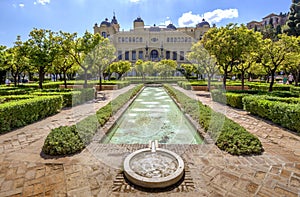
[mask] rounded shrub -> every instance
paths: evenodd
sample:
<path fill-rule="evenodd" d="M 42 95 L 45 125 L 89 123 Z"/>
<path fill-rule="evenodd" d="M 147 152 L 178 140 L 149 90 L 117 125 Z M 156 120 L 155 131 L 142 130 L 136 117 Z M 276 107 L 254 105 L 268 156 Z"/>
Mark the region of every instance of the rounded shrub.
<path fill-rule="evenodd" d="M 216 144 L 220 149 L 225 151 L 233 155 L 244 155 L 261 154 L 261 153 L 263 149 L 262 145 L 258 138 L 252 134 L 248 132 L 243 129 L 233 130 L 229 128 L 228 127 L 225 131 L 221 132 L 217 139 Z"/>
<path fill-rule="evenodd" d="M 42 150 L 45 154 L 54 156 L 57 155 L 66 155 L 75 153 L 80 151 L 84 148 L 84 144 L 80 138 L 76 130 L 76 125 L 68 127 L 69 126 L 61 126 L 52 130 L 45 140 Z"/>

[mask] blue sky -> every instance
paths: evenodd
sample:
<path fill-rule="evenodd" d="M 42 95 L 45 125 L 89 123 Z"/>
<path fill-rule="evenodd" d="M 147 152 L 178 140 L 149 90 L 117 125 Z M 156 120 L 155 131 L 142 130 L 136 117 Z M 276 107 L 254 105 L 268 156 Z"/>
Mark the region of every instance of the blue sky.
<path fill-rule="evenodd" d="M 0 45 L 4 45 L 11 47 L 16 39 L 17 35 L 21 35 L 23 41 L 27 40 L 29 32 L 34 28 L 50 29 L 56 31 L 76 32 L 81 36 L 86 30 L 93 33 L 93 25 L 97 22 L 98 24 L 106 18 L 111 20 L 114 11 L 121 28 L 128 31 L 133 25 L 133 20 L 140 16 L 144 21 L 146 25 L 160 25 L 167 24 L 171 22 L 176 26 L 194 26 L 204 18 L 211 23 L 215 23 L 218 26 L 222 26 L 231 22 L 240 24 L 249 22 L 253 20 L 260 21 L 262 18 L 271 13 L 279 14 L 281 12 L 285 13 L 289 11 L 291 0 L 108 0 L 104 1 L 94 0 L 0 0 Z"/>

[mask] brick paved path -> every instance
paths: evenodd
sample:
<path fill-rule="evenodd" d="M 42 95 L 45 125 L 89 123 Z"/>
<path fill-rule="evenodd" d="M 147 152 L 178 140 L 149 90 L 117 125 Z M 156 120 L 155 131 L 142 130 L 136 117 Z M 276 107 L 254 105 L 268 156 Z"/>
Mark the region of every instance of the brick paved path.
<path fill-rule="evenodd" d="M 300 196 L 300 137 L 286 130 L 271 123 L 250 115 L 246 112 L 212 102 L 207 92 L 201 92 L 187 91 L 176 87 L 191 97 L 199 100 L 237 122 L 259 137 L 263 144 L 265 151 L 262 155 L 243 157 L 232 156 L 221 151 L 215 146 L 211 144 L 199 145 L 160 145 L 163 147 L 174 151 L 182 156 L 185 161 L 186 169 L 186 179 L 179 185 L 166 191 L 146 191 L 133 187 L 125 181 L 121 173 L 122 167 L 122 160 L 132 151 L 146 147 L 146 145 L 116 145 L 100 144 L 96 141 L 90 144 L 87 149 L 78 154 L 72 156 L 59 158 L 44 158 L 40 155 L 42 146 L 45 138 L 51 129 L 63 125 L 71 125 L 100 108 L 113 98 L 132 87 L 132 86 L 113 92 L 108 92 L 109 100 L 86 104 L 69 109 L 63 110 L 58 114 L 33 124 L 0 136 L 0 196 L 137 196 L 235 196 Z"/>

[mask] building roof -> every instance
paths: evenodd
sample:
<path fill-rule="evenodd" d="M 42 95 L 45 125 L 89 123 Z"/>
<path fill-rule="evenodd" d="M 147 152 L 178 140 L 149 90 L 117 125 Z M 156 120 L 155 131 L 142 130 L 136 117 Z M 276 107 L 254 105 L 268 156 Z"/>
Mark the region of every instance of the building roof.
<path fill-rule="evenodd" d="M 275 16 L 279 16 L 276 14 L 272 13 L 270 14 L 263 18 L 263 19 L 270 18 Z"/>
<path fill-rule="evenodd" d="M 136 17 L 138 18 L 133 21 L 135 22 L 145 22 L 140 18 L 142 17 Z"/>
<path fill-rule="evenodd" d="M 107 21 L 109 20 L 106 18 L 104 22 L 103 20 L 100 25 L 101 26 L 105 25 L 106 26 L 108 27 L 111 26 L 111 23 Z"/>
<path fill-rule="evenodd" d="M 202 22 L 199 23 L 195 26 L 197 27 L 201 27 L 199 28 L 206 26 L 210 27 L 210 25 L 207 21 L 206 22 L 204 18 L 202 21 Z"/>
<path fill-rule="evenodd" d="M 111 24 L 118 24 L 118 22 L 115 16 L 113 16 L 113 18 L 111 22 Z"/>
<path fill-rule="evenodd" d="M 248 23 L 246 24 L 261 24 L 261 22 L 256 21 L 252 21 Z"/>
<path fill-rule="evenodd" d="M 176 30 L 177 28 L 172 24 L 170 24 L 166 27 L 169 29 L 171 29 Z"/>

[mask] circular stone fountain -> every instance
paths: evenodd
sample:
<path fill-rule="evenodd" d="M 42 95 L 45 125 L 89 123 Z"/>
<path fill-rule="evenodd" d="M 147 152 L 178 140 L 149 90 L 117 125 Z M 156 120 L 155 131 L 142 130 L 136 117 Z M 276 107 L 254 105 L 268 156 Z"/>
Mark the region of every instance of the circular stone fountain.
<path fill-rule="evenodd" d="M 125 158 L 124 163 L 124 173 L 126 178 L 132 183 L 139 186 L 146 188 L 164 188 L 175 184 L 183 177 L 184 173 L 184 163 L 181 157 L 175 153 L 171 151 L 165 149 L 159 148 L 155 148 L 155 150 L 146 148 L 147 149 L 141 149 L 132 153 Z"/>

